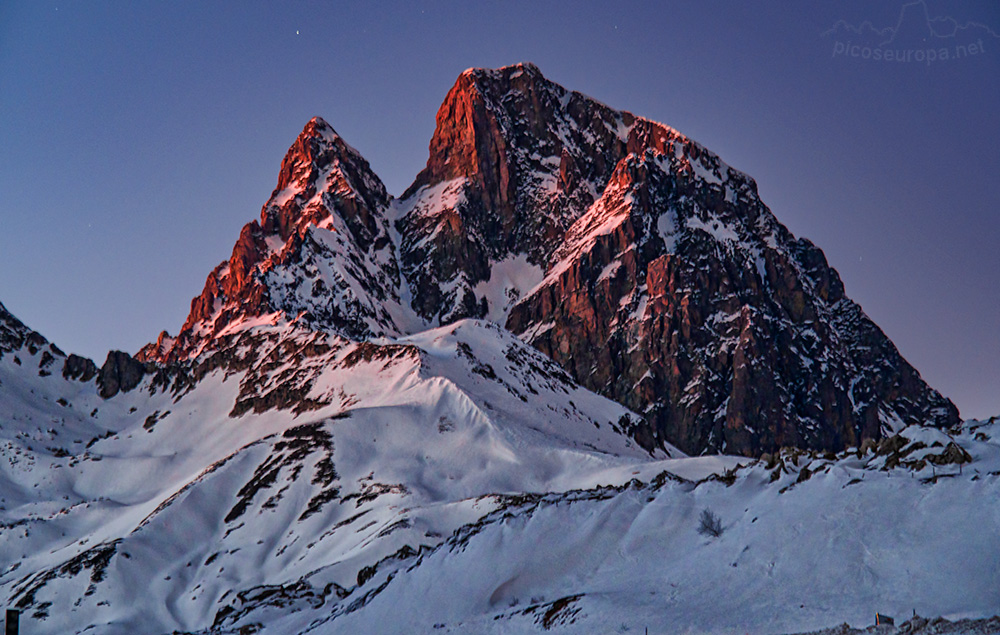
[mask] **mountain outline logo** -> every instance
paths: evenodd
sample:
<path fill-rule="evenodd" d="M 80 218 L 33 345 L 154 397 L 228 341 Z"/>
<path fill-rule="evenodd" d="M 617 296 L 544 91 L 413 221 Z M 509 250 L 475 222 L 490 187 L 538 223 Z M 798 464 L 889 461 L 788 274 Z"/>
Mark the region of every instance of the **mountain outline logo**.
<path fill-rule="evenodd" d="M 902 5 L 894 26 L 877 27 L 868 19 L 856 25 L 846 20 L 839 20 L 831 27 L 820 35 L 833 41 L 831 57 L 880 62 L 922 63 L 929 66 L 934 63 L 958 60 L 981 55 L 999 48 L 1000 34 L 987 24 L 973 21 L 960 22 L 954 18 L 946 15 L 931 16 L 925 0 L 913 0 Z"/>

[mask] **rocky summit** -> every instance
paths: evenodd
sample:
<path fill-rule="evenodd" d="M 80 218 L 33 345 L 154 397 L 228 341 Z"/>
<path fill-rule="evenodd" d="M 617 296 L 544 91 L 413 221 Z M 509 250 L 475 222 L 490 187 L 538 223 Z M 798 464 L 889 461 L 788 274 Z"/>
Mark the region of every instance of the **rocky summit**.
<path fill-rule="evenodd" d="M 673 444 L 689 454 L 724 452 L 756 456 L 785 446 L 838 451 L 907 424 L 954 425 L 958 409 L 928 385 L 846 292 L 819 248 L 787 231 L 760 199 L 753 179 L 725 164 L 717 155 L 667 126 L 608 106 L 547 80 L 533 64 L 520 64 L 495 70 L 471 69 L 461 74 L 440 107 L 426 167 L 399 199 L 392 199 L 366 161 L 321 118 L 309 122 L 284 159 L 276 189 L 257 220 L 245 226 L 230 258 L 211 273 L 178 337 L 165 334 L 139 352 L 139 360 L 165 363 L 192 358 L 212 347 L 214 339 L 270 314 L 354 339 L 407 334 L 464 318 L 484 318 L 503 326 L 559 363 L 577 382 L 634 410 L 644 419 L 632 432 L 647 450 Z"/>

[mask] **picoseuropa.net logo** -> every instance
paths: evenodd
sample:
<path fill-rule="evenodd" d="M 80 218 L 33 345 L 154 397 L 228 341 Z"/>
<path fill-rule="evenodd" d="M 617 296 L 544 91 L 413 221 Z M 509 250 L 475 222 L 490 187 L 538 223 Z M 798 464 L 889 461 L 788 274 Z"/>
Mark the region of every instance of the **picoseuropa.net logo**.
<path fill-rule="evenodd" d="M 877 28 L 868 20 L 856 25 L 841 19 L 822 35 L 832 41 L 832 57 L 850 60 L 895 63 L 921 63 L 926 65 L 965 59 L 1000 50 L 1000 36 L 988 25 L 976 22 L 959 23 L 956 19 L 946 16 L 931 17 L 924 0 L 918 0 L 902 5 L 896 25 Z"/>

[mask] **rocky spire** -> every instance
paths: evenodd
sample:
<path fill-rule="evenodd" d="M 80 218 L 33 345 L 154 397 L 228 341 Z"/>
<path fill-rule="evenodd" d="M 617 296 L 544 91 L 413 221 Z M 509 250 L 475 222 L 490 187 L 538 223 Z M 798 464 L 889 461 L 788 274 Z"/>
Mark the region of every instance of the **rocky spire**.
<path fill-rule="evenodd" d="M 323 119 L 316 117 L 308 122 L 283 159 L 276 188 L 261 211 L 260 219 L 244 226 L 229 258 L 209 275 L 202 293 L 192 301 L 190 314 L 177 337 L 162 332 L 157 342 L 146 345 L 136 357 L 141 360 L 174 361 L 198 355 L 221 331 L 238 329 L 248 318 L 272 314 L 316 320 L 317 326 L 350 336 L 378 335 L 395 329 L 382 303 L 397 300 L 398 274 L 384 214 L 390 200 L 385 189 L 364 158 L 348 144 Z M 318 259 L 335 267 L 316 267 Z"/>

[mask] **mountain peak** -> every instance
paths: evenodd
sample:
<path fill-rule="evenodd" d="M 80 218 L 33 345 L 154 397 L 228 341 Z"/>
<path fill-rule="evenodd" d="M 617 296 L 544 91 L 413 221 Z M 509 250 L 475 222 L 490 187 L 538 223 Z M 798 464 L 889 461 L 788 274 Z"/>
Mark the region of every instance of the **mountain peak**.
<path fill-rule="evenodd" d="M 281 164 L 277 185 L 261 210 L 260 219 L 244 225 L 229 260 L 222 263 L 209 275 L 202 293 L 192 300 L 190 313 L 176 339 L 162 332 L 156 343 L 147 344 L 138 354 L 139 360 L 174 361 L 198 356 L 221 332 L 232 332 L 254 322 L 250 318 L 279 313 L 292 320 L 303 314 L 325 320 L 328 327 L 355 336 L 392 331 L 391 321 L 376 304 L 395 298 L 396 276 L 394 255 L 383 253 L 391 241 L 384 216 L 390 200 L 385 188 L 360 153 L 348 144 L 322 117 L 312 117 L 288 150 Z M 353 261 L 344 269 L 317 271 L 315 261 L 335 256 Z M 331 292 L 340 287 L 345 297 L 324 297 L 320 291 Z M 340 301 L 352 303 L 352 311 L 333 305 Z M 370 292 L 378 293 L 379 301 L 361 297 Z M 380 266 L 370 262 L 380 252 Z"/>
<path fill-rule="evenodd" d="M 520 62 L 518 63 L 497 68 L 473 67 L 466 69 L 460 76 L 460 78 L 468 78 L 473 80 L 477 80 L 486 77 L 496 80 L 510 80 L 518 77 L 526 73 L 529 77 L 533 79 L 546 81 L 539 68 L 533 62 Z"/>
<path fill-rule="evenodd" d="M 296 184 L 304 187 L 308 185 L 310 178 L 315 178 L 319 171 L 338 160 L 354 163 L 363 162 L 367 166 L 359 152 L 345 142 L 329 123 L 317 116 L 312 118 L 305 126 L 287 152 L 282 164 L 275 193 Z"/>
<path fill-rule="evenodd" d="M 429 145 L 429 156 L 426 168 L 421 172 L 402 198 L 407 198 L 421 187 L 460 177 L 474 178 L 481 186 L 494 191 L 501 198 L 493 202 L 502 202 L 509 177 L 505 173 L 510 126 L 526 123 L 533 134 L 544 134 L 547 121 L 560 106 L 558 101 L 568 91 L 544 77 L 534 64 L 522 63 L 497 69 L 469 68 L 458 77 L 439 108 L 436 118 L 436 128 Z"/>
<path fill-rule="evenodd" d="M 613 109 L 596 100 L 547 80 L 534 64 L 524 63 L 495 69 L 468 69 L 457 78 L 438 111 L 426 166 L 402 196 L 401 233 L 414 235 L 427 231 L 435 237 L 434 241 L 403 242 L 401 257 L 407 278 L 424 292 L 431 283 L 425 263 L 430 262 L 442 290 L 416 294 L 414 307 L 424 318 L 446 321 L 459 317 L 484 315 L 484 309 L 472 288 L 490 277 L 488 262 L 526 254 L 531 264 L 545 263 L 563 239 L 566 231 L 602 194 L 617 165 L 627 154 L 647 151 L 674 152 L 675 141 L 693 150 L 692 142 L 666 126 Z M 440 193 L 447 189 L 455 205 L 440 205 Z"/>
<path fill-rule="evenodd" d="M 332 126 L 327 122 L 319 115 L 312 117 L 303 130 L 308 130 L 311 128 L 315 128 L 320 129 L 327 128 L 332 130 Z"/>

